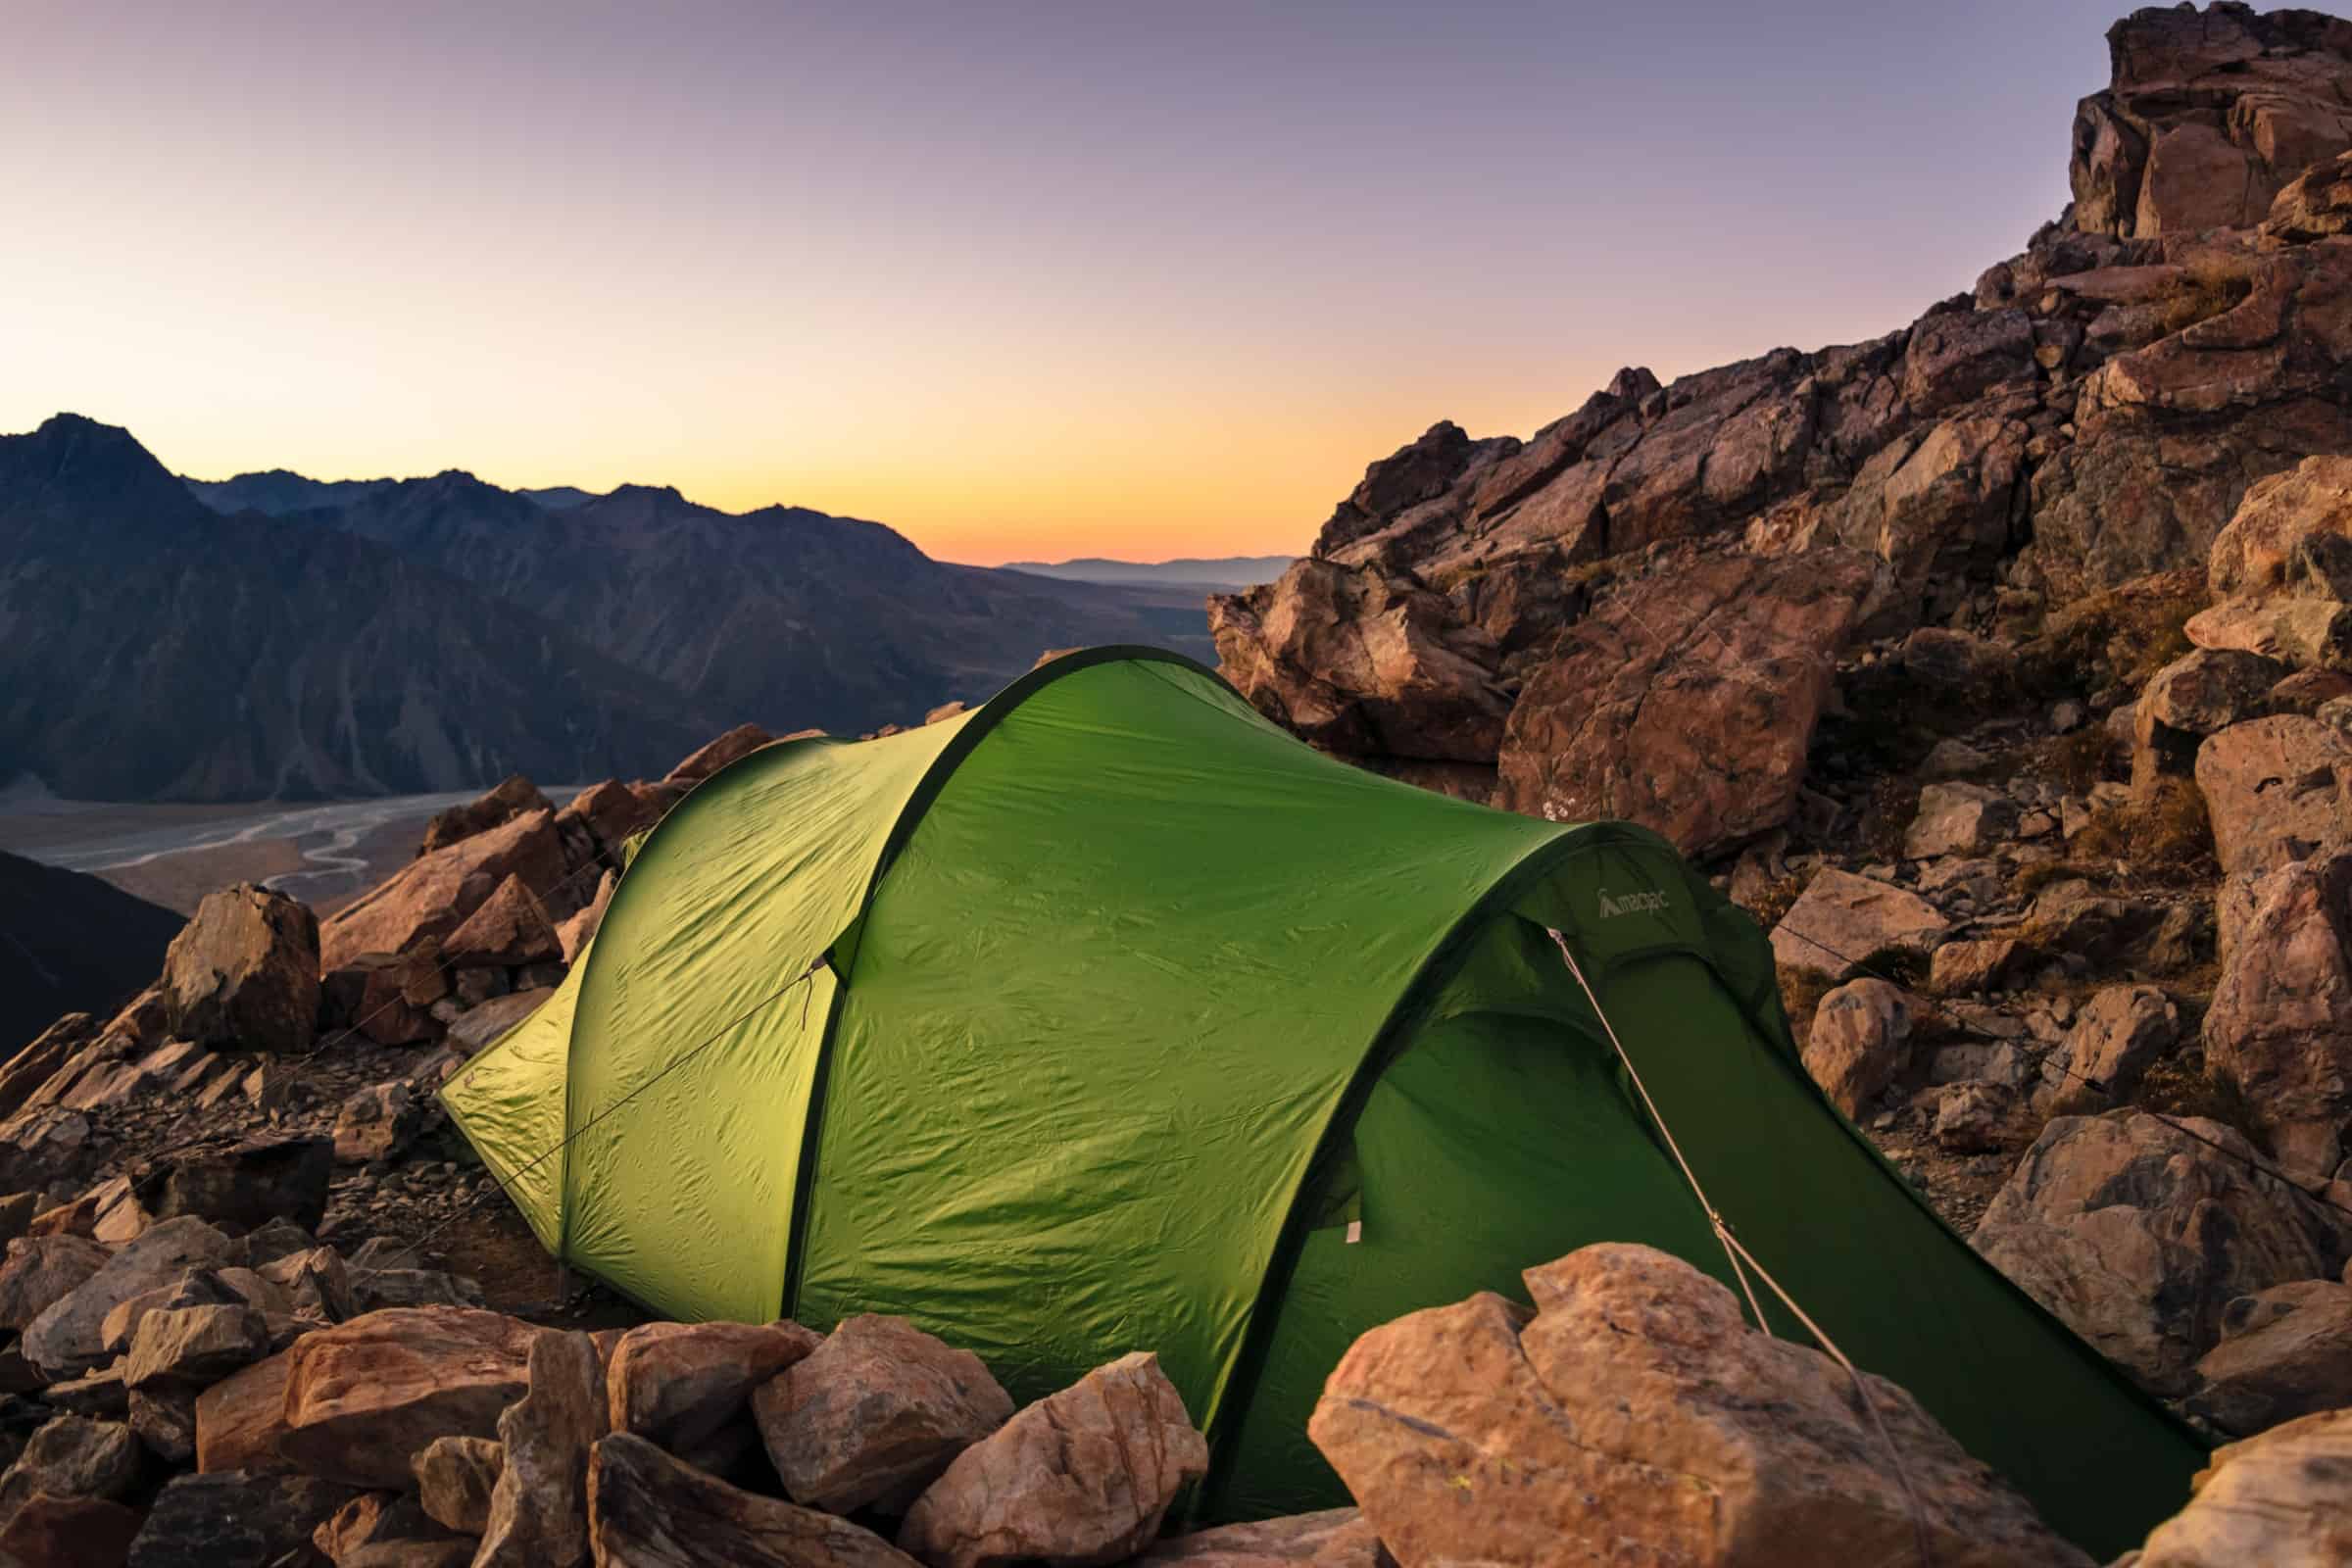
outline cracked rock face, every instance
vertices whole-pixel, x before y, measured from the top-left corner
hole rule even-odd
[[[1083,1380],[1019,1411],[995,1433],[962,1452],[914,1503],[900,1528],[898,1546],[935,1568],[979,1568],[1032,1558],[1070,1568],[1120,1561],[1148,1545],[1179,1490],[1206,1474],[1207,1446],[1152,1353],[1136,1351],[1088,1374]]]
[[[2112,88],[2083,99],[2078,109],[2069,170],[2079,228],[2129,237],[2262,222],[2281,189],[2309,167],[2352,147],[2352,110],[2336,88],[2352,66],[2352,24],[2308,10],[2260,13],[2237,6],[2213,6],[2202,11],[2143,9],[2115,24],[2107,33],[2114,75]]]
[[[1778,825],[1793,808],[1812,732],[1836,673],[1828,650],[1841,645],[1875,577],[1868,560],[1848,551],[1828,551],[1798,560],[1729,556],[1631,584],[1569,631],[1550,662],[1528,683],[1511,714],[1499,755],[1499,805],[1560,822],[1623,816],[1656,829],[1688,854],[1717,850]]]
[[[1332,1376],[1308,1432],[1350,1488],[1380,1542],[1402,1563],[1544,1564],[1562,1560],[1562,1543],[1582,1543],[1594,1560],[1769,1568],[1838,1561],[1908,1561],[1919,1552],[1913,1512],[1842,1367],[1821,1353],[1749,1331],[1730,1290],[1670,1255],[1640,1245],[1592,1245],[1526,1275],[1535,1314],[1489,1294],[1402,1318],[1360,1337]],[[1893,1385],[1869,1377],[1868,1390],[1917,1493],[1934,1562],[1974,1567],[2088,1564]]]

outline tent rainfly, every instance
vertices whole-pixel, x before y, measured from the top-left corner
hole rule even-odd
[[[1800,1064],[1762,933],[1655,835],[1624,823],[1556,824],[1485,808],[1359,770],[1298,744],[1201,665],[1152,649],[1107,648],[1060,658],[956,718],[862,744],[810,739],[767,746],[709,778],[645,840],[588,951],[551,1001],[451,1081],[443,1102],[552,1252],[668,1317],[832,1324],[858,1311],[896,1312],[984,1357],[1017,1398],[1035,1397],[1132,1348],[1154,1348],[1212,1446],[1196,1518],[1245,1518],[1346,1500],[1303,1430],[1326,1374],[1364,1329],[1484,1289],[1518,1296],[1518,1270],[1595,1241],[1643,1241],[1732,1280],[1705,1212],[1663,1143],[1660,1121],[1739,1238],[1858,1364],[1906,1386],[1962,1444],[2019,1485],[2053,1526],[2095,1553],[2118,1553],[2180,1504],[2204,1450],[2189,1431],[1971,1250],[1821,1095]],[[1551,933],[1559,932],[1627,1053],[1624,1064]],[[1767,1295],[1768,1327],[1801,1344],[1807,1333]]]

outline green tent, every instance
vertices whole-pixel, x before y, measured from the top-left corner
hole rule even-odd
[[[1036,1396],[1129,1348],[1153,1348],[1213,1445],[1198,1516],[1244,1517],[1343,1499],[1302,1431],[1325,1375],[1362,1329],[1485,1288],[1519,1296],[1518,1270],[1597,1240],[1646,1241],[1726,1278],[1724,1255],[1549,933],[1562,932],[1673,1136],[1740,1238],[1851,1356],[1911,1389],[1966,1446],[2012,1477],[2058,1529],[2102,1554],[2120,1550],[2180,1502],[2203,1452],[2188,1432],[1969,1250],[1822,1098],[1797,1059],[1762,934],[1653,834],[1622,823],[1553,824],[1446,798],[1329,760],[1272,725],[1207,669],[1165,653],[1121,647],[1060,658],[955,719],[861,744],[813,739],[765,747],[708,779],[646,839],[586,955],[552,1001],[451,1082],[444,1102],[551,1251],[667,1316],[831,1324],[858,1311],[897,1312],[983,1356],[1019,1399]]]

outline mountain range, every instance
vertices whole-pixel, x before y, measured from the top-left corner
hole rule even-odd
[[[1057,563],[1019,562],[1006,564],[1003,569],[1062,580],[1110,584],[1198,585],[1223,590],[1240,590],[1274,581],[1290,568],[1296,558],[1288,556],[1259,556],[1255,557],[1183,558],[1152,564],[1101,558],[1083,558]]]
[[[569,778],[639,774],[737,722],[856,732],[910,719],[949,698],[979,699],[1056,645],[1137,641],[1205,652],[1204,613],[1197,599],[938,563],[887,526],[785,506],[733,514],[688,502],[672,488],[510,492],[454,469],[425,478],[320,482],[282,470],[192,483],[172,474],[126,431],[67,414],[0,444],[0,781],[29,772],[62,796],[121,800],[303,799],[466,788],[515,771]]]

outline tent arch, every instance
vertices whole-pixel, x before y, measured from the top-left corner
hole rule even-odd
[[[1979,1454],[2006,1467],[2061,1530],[2109,1550],[2141,1533],[2200,1458],[2195,1444],[1937,1221],[1802,1074],[1761,935],[1655,836],[1623,824],[1553,824],[1493,811],[1363,772],[1298,745],[1199,663],[1155,651],[1106,649],[1046,664],[971,713],[871,743],[769,747],[713,775],[645,841],[589,956],[528,1029],[535,1052],[496,1046],[444,1092],[453,1115],[503,1178],[545,1152],[551,1126],[568,1138],[555,1184],[517,1183],[517,1201],[568,1260],[671,1316],[761,1318],[789,1309],[818,1328],[853,1310],[899,1311],[984,1355],[1023,1398],[1133,1346],[1153,1346],[1215,1444],[1207,1510],[1241,1513],[1337,1500],[1317,1459],[1263,1446],[1297,1425],[1346,1337],[1395,1312],[1455,1299],[1588,1240],[1648,1240],[1723,1271],[1691,1200],[1535,934],[1566,931],[1709,1191],[1759,1253],[1865,1366],[1904,1382]],[[1335,1150],[1372,1135],[1363,1246],[1311,1224]],[[1986,1354],[2066,1395],[2032,1416],[1987,1405]],[[1975,1304],[1959,1353],[1879,1307],[1899,1298],[1931,1322],[1943,1295]],[[1441,1233],[1494,1219],[1477,1206],[1537,1214],[1474,1258]],[[1498,1152],[1461,1136],[1464,1115],[1513,1123]],[[761,1002],[820,952],[833,959],[786,1002]],[[2006,1434],[2042,1424],[2067,1451]],[[710,1050],[666,1079],[677,1053]]]

